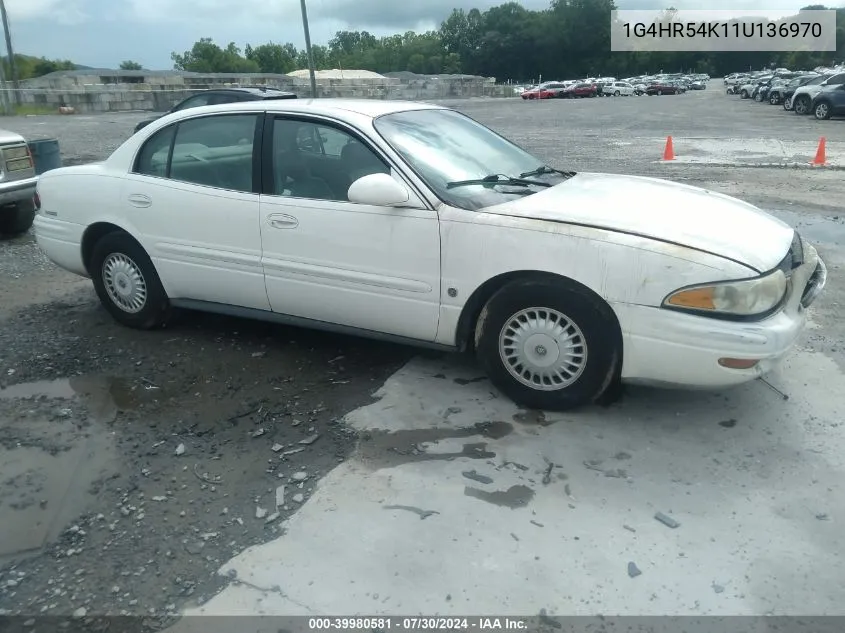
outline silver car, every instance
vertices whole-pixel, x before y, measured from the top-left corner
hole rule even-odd
[[[0,129],[0,235],[17,235],[26,232],[33,223],[35,210],[33,198],[35,194],[37,179],[33,159],[25,139],[18,134]]]

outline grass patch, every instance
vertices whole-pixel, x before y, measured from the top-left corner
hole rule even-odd
[[[12,111],[15,116],[38,115],[45,115],[56,114],[58,111],[58,107],[52,107],[44,105],[34,104],[24,104],[17,106],[13,106]]]

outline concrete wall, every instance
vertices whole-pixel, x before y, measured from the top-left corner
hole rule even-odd
[[[242,85],[264,85],[294,92],[301,97],[311,97],[310,80],[286,75],[254,75],[192,76],[170,75],[159,77],[143,77],[143,82],[121,83],[102,83],[102,77],[86,75],[82,76],[48,77],[24,82],[21,92],[21,104],[56,110],[61,105],[73,106],[78,113],[95,113],[146,110],[151,111],[165,111],[183,99],[203,89]],[[483,78],[464,78],[456,79],[430,78],[406,80],[395,78],[371,78],[318,79],[318,93],[319,97],[421,100],[474,97],[515,97],[512,86],[496,85],[491,80]]]

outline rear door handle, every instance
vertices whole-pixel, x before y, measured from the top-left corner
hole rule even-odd
[[[268,217],[268,222],[272,227],[280,229],[290,229],[298,227],[298,220],[292,216],[284,214],[274,214],[269,216]]]
[[[128,198],[129,203],[133,206],[142,208],[151,207],[152,201],[150,197],[143,194],[131,194]]]

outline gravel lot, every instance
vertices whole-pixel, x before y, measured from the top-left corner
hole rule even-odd
[[[58,270],[43,257],[30,235],[0,243],[0,549],[0,614],[78,613],[144,614],[144,628],[156,630],[167,625],[186,603],[201,604],[229,581],[214,574],[223,563],[249,546],[278,537],[283,522],[306,501],[316,482],[352,452],[360,432],[338,422],[347,412],[373,401],[373,391],[419,351],[401,347],[211,315],[187,314],[161,332],[140,333],[117,326],[100,307],[89,283]],[[672,134],[679,155],[693,139],[707,138],[728,149],[762,139],[812,145],[824,134],[830,152],[845,144],[845,125],[840,121],[820,122],[765,105],[726,96],[717,80],[705,91],[676,96],[530,102],[515,99],[448,102],[557,165],[584,171],[608,171],[667,177],[735,195],[772,211],[818,242],[830,269],[828,290],[816,308],[805,348],[828,356],[845,372],[844,325],[839,315],[845,292],[839,272],[845,260],[845,181],[842,171],[742,166],[728,159],[699,164],[660,164],[665,136]],[[58,137],[66,165],[103,159],[130,135],[135,123],[149,114],[129,113],[96,116],[0,118],[0,127],[34,138]],[[276,511],[277,487],[287,490]],[[378,445],[385,456],[396,447]]]

